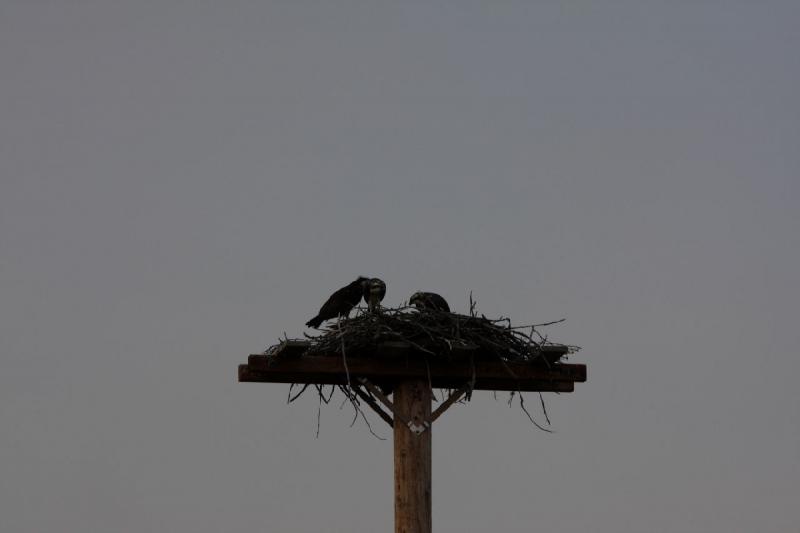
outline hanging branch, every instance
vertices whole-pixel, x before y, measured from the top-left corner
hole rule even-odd
[[[553,431],[542,426],[535,421],[527,409],[524,404],[524,398],[523,393],[519,392],[520,407],[527,416],[532,423],[539,429],[549,433],[553,433]]]
[[[548,425],[551,425],[551,423],[547,410],[542,393],[538,392],[542,409],[544,415]]]

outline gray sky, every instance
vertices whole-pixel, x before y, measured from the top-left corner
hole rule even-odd
[[[573,361],[589,363],[589,380],[570,395],[546,397],[556,434],[539,433],[520,410],[485,392],[447,413],[433,429],[434,528],[440,532],[798,532],[800,483],[800,365],[797,303],[800,299],[800,128],[800,10],[795,2],[417,3],[335,2],[1,2],[0,11],[0,531],[220,532],[289,531],[372,532],[392,528],[392,443],[377,440],[339,404],[323,409],[320,439],[315,439],[316,403],[311,396],[286,406],[287,386],[236,384],[236,365],[286,334],[296,337],[327,295],[361,273],[388,281],[387,305],[397,305],[417,289],[437,290],[463,312],[472,289],[482,312],[525,323],[568,318],[549,332],[555,339],[585,347]]]

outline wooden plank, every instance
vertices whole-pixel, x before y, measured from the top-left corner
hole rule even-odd
[[[452,404],[456,402],[470,390],[465,386],[461,388],[450,393],[449,397],[438,406],[435,411],[432,412],[430,419],[431,424],[445,412]]]
[[[348,380],[343,368],[339,373],[329,372],[316,372],[312,370],[300,371],[293,369],[289,372],[273,369],[256,368],[247,364],[240,364],[238,370],[238,382],[285,383],[311,383],[331,385],[348,385]],[[574,381],[565,381],[562,376],[558,381],[554,380],[515,378],[507,376],[502,378],[489,378],[477,377],[474,390],[520,391],[525,392],[535,391],[548,392],[574,392]],[[470,376],[431,376],[431,385],[435,388],[458,389],[470,380]],[[357,373],[350,369],[351,383],[355,377],[366,377],[377,384],[394,383],[398,379],[392,379],[385,376],[373,376],[367,373]],[[427,383],[427,374],[422,374],[416,377],[424,377]],[[350,367],[350,359],[347,366]]]
[[[430,533],[432,529],[431,498],[431,427],[419,433],[431,414],[431,391],[426,380],[416,379],[400,382],[394,392],[394,406],[398,413],[394,427],[395,518],[395,533]],[[408,420],[408,424],[400,423],[398,419]]]
[[[347,368],[352,375],[365,376],[372,378],[394,379],[424,377],[433,377],[468,379],[473,376],[473,369],[469,362],[426,360],[420,356],[410,357],[379,358],[347,357]],[[485,379],[505,379],[585,382],[586,378],[586,364],[557,364],[548,368],[541,366],[522,363],[503,363],[499,361],[476,360],[474,371],[476,376]],[[248,357],[248,365],[253,369],[277,374],[297,374],[296,383],[309,382],[304,376],[315,377],[319,375],[340,374],[346,372],[342,356],[309,356],[271,361],[269,356],[255,354]]]
[[[369,381],[368,379],[362,377],[357,380],[371,393],[391,412],[396,416],[397,414],[393,404],[383,392],[381,389]]]
[[[358,385],[351,384],[352,390],[377,414],[391,427],[395,424],[391,416],[382,409],[375,400]]]

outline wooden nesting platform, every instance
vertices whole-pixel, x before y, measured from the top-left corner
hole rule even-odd
[[[339,354],[304,355],[311,343],[307,341],[286,341],[270,354],[253,354],[248,357],[248,362],[238,366],[238,382],[254,382],[346,385],[364,377],[375,384],[392,386],[400,382],[417,379],[426,380],[433,388],[456,389],[475,379],[473,390],[573,392],[575,382],[586,382],[586,364],[547,363],[559,359],[569,351],[566,346],[555,345],[543,347],[543,360],[535,363],[508,363],[479,354],[460,353],[450,357],[426,357],[413,349],[411,345],[400,342],[382,343],[368,353],[347,354],[346,360]]]

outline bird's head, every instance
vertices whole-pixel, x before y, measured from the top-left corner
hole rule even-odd
[[[369,289],[370,293],[377,294],[381,294],[381,293],[385,294],[386,286],[385,282],[378,278],[372,278],[369,282]]]
[[[415,292],[409,299],[409,304],[418,308],[424,306],[424,298],[423,293],[419,292]]]

